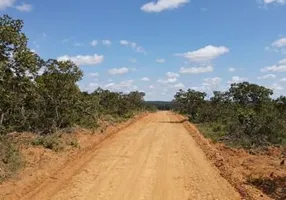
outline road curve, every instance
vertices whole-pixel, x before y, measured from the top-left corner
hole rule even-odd
[[[80,169],[75,172],[68,178],[62,174],[58,174],[53,182],[44,185],[27,195],[24,199],[37,200],[45,200],[49,199],[56,200],[64,200],[68,199],[79,200],[170,200],[236,200],[241,199],[239,195],[235,190],[225,179],[221,177],[217,169],[210,164],[203,152],[184,128],[175,115],[169,112],[157,112],[149,115],[125,129],[119,132],[113,137],[102,143],[101,147],[93,152],[90,159],[82,165]]]

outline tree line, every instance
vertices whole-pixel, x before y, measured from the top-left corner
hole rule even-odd
[[[215,140],[222,141],[230,145],[248,148],[258,147],[270,145],[281,145],[286,146],[286,96],[281,96],[275,99],[271,98],[273,94],[272,90],[265,87],[247,82],[243,82],[241,83],[233,83],[228,90],[223,92],[214,90],[213,95],[210,99],[206,99],[206,93],[189,89],[186,91],[180,90],[175,94],[173,102],[174,110],[188,116],[190,121],[198,124],[198,127],[202,128],[206,135]]]
[[[45,60],[35,53],[30,50],[27,45],[28,39],[22,30],[24,24],[22,20],[10,18],[7,14],[0,18],[0,134],[4,135],[10,132],[16,131],[18,132],[29,131],[47,134],[55,132],[56,130],[75,126],[89,128],[97,126],[100,118],[108,115],[115,117],[128,118],[135,112],[145,108],[144,99],[144,93],[136,91],[125,94],[106,90],[99,88],[92,93],[82,92],[77,84],[83,77],[83,73],[77,65],[70,61],[58,61],[54,59]]]

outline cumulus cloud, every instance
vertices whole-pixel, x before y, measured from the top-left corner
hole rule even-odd
[[[272,43],[272,46],[279,48],[284,47],[286,47],[286,37],[282,38],[281,38],[277,40]]]
[[[180,54],[176,54],[174,55],[182,56],[194,62],[203,62],[212,60],[216,58],[229,52],[229,50],[227,47],[221,46],[217,47],[215,46],[209,45],[205,47],[197,50]]]
[[[165,59],[156,59],[156,62],[159,63],[165,63]]]
[[[180,69],[180,73],[183,74],[195,74],[204,73],[211,72],[213,71],[213,67],[211,66],[207,66],[205,67],[193,67],[187,68],[183,67]]]
[[[267,4],[275,3],[280,4],[285,4],[286,2],[286,0],[264,0],[264,3]]]
[[[208,78],[204,79],[204,83],[203,81],[202,85],[207,86],[212,86],[217,85],[221,83],[222,79],[218,77],[213,77],[215,78]]]
[[[231,80],[228,81],[229,84],[236,83],[238,83],[243,82],[249,80],[247,78],[243,78],[238,76],[233,76]]]
[[[15,7],[14,3],[15,5],[16,0],[0,0],[0,11],[3,10],[7,9],[8,8],[14,8],[22,12],[30,12],[32,9],[33,8],[31,4],[21,3],[23,4],[17,5]]]
[[[146,81],[146,82],[151,80],[147,77],[143,77],[142,79],[141,77],[141,81]]]
[[[276,75],[272,74],[268,74],[263,76],[258,77],[259,80],[268,79],[272,79],[276,78]]]
[[[180,75],[176,73],[172,72],[167,72],[166,75],[167,79],[163,80],[165,79],[158,79],[157,82],[163,84],[167,84],[176,83],[177,81],[177,79]]]
[[[279,61],[278,64],[270,66],[265,67],[260,70],[262,72],[285,72],[286,70],[286,59],[283,59]]]
[[[235,72],[237,70],[234,68],[229,68],[228,71],[231,72]]]
[[[168,78],[176,78],[180,76],[179,74],[171,72],[167,72],[166,75]]]
[[[157,0],[159,1],[155,1],[149,2],[145,4],[141,7],[141,10],[147,12],[161,12],[167,10],[172,10],[180,7],[190,2],[190,0]]]
[[[185,85],[182,83],[177,83],[179,84],[175,84],[173,87],[173,88],[177,88],[181,89],[185,88]]]
[[[108,73],[112,75],[120,75],[125,74],[129,72],[129,69],[125,67],[121,67],[123,68],[115,68],[108,70]]]
[[[102,44],[106,46],[109,46],[113,43],[109,40],[102,40]]]
[[[286,58],[281,60],[277,63],[281,65],[286,65]]]
[[[266,67],[260,70],[263,72],[285,72],[286,70],[286,65],[275,65],[267,67]]]
[[[167,84],[173,83],[177,82],[177,78],[175,77],[171,78],[169,78],[165,80],[159,79],[157,81],[158,83]]]
[[[102,63],[104,59],[104,57],[103,55],[99,55],[95,54],[93,55],[84,55],[70,56],[66,55],[58,57],[57,60],[60,61],[65,61],[69,60],[73,62],[78,65],[96,65]]]
[[[13,6],[16,0],[0,0],[0,10],[5,10],[5,9]]]
[[[151,85],[148,87],[151,89],[155,89],[155,86]]]
[[[97,40],[92,40],[90,44],[90,45],[94,47],[97,46],[98,42]]]
[[[137,43],[125,40],[120,40],[120,43],[121,45],[129,47],[133,49],[137,52],[142,53],[146,53],[145,49],[141,46],[140,47]]]
[[[276,83],[275,83],[271,85],[270,88],[271,89],[275,91],[280,91],[284,89],[282,86]]]
[[[21,5],[15,6],[16,9],[22,12],[28,12],[32,11],[32,7],[33,8],[31,4],[22,3]],[[1,0],[0,1],[1,3]]]
[[[99,75],[99,73],[89,73],[89,76],[92,77],[98,77]]]
[[[135,90],[139,89],[138,88],[135,84],[134,86],[134,81],[132,80],[128,80],[126,81],[122,81],[118,83],[116,83],[112,82],[105,85],[104,88],[109,89],[115,91],[125,92],[129,92]]]

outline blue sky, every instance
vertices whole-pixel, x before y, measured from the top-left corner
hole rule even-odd
[[[160,0],[156,1],[148,0],[127,0],[123,1],[107,0],[58,1],[54,0],[45,1],[19,0],[0,0],[0,14],[8,14],[13,17],[22,19],[25,23],[24,31],[29,38],[29,47],[44,58],[56,58],[60,60],[70,59],[80,66],[85,75],[79,85],[82,90],[92,91],[98,87],[118,91],[127,92],[133,90],[145,91],[147,100],[171,100],[176,90],[190,88],[207,92],[209,95],[214,90],[225,90],[230,83],[246,80],[255,83],[274,89],[276,95],[286,94],[286,0],[219,0],[215,1],[207,0]]]

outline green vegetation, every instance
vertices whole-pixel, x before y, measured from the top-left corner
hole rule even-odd
[[[274,100],[271,97],[273,91],[262,86],[245,82],[241,83],[235,83],[231,85],[228,91],[223,92],[215,91],[212,98],[208,100],[205,99],[206,95],[205,93],[192,90],[183,91],[183,90],[178,91],[174,98],[174,109],[180,113],[188,115],[190,121],[197,123],[200,130],[208,137],[216,141],[222,141],[231,146],[247,148],[253,148],[270,145],[279,145],[286,146],[286,97],[282,96]]]
[[[145,94],[140,92],[131,92],[128,94],[113,92],[99,88],[90,94],[86,92],[81,92],[76,83],[81,80],[83,74],[79,67],[69,61],[63,62],[51,59],[45,61],[27,47],[27,38],[22,31],[23,25],[23,21],[19,20],[15,20],[6,15],[0,18],[0,134],[6,134],[13,131],[21,132],[26,131],[37,132],[43,134],[49,134],[61,129],[77,126],[88,128],[93,128],[98,126],[98,122],[101,117],[107,115],[114,117],[127,118],[131,117],[133,113],[144,109],[144,103],[143,98]]]
[[[10,177],[14,175],[17,170],[21,167],[22,163],[21,157],[18,149],[14,142],[6,136],[0,135],[0,183],[5,179]]]
[[[147,103],[145,104],[151,107],[153,107],[153,109],[162,110],[171,110],[172,108],[172,102],[164,101],[148,101],[144,102]]]
[[[76,83],[83,78],[83,73],[78,66],[70,61],[59,61],[52,59],[44,60],[35,53],[30,50],[27,46],[28,39],[22,31],[23,27],[23,21],[13,19],[5,14],[0,19],[0,179],[13,172],[19,165],[19,155],[11,140],[6,135],[11,132],[33,132],[40,135],[31,143],[34,145],[41,145],[47,148],[57,151],[62,149],[62,143],[56,133],[62,130],[68,130],[74,127],[90,128],[94,128],[98,127],[100,120],[104,120],[106,115],[113,119],[127,119],[147,108],[144,103],[144,93],[135,91],[128,94],[113,92],[99,88],[92,93],[82,92]],[[78,146],[77,141],[71,141],[69,145]]]

